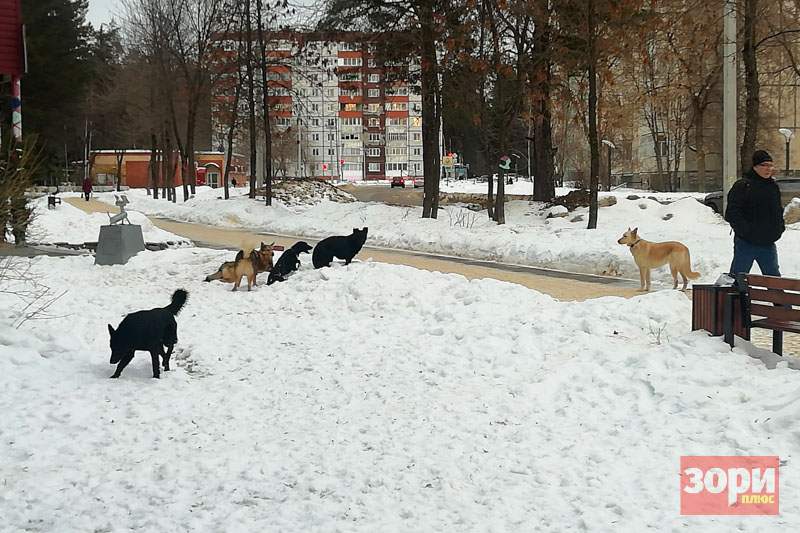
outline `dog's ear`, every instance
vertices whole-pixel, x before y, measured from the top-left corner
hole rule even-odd
[[[115,332],[115,331],[111,325],[109,323],[108,325],[108,329],[110,336],[114,337],[113,336]]]
[[[632,230],[632,234],[635,236],[637,235],[638,227]]]

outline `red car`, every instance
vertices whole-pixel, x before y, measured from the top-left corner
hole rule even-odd
[[[392,189],[396,186],[403,187],[404,189],[405,185],[405,181],[403,177],[401,176],[394,176],[396,177],[392,177],[391,184],[390,184]]]

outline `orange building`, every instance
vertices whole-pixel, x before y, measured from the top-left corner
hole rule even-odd
[[[151,155],[150,150],[127,150],[122,154],[121,169],[121,185],[133,188],[146,188]],[[224,168],[226,156],[224,152],[203,151],[195,153],[195,161],[197,181],[195,185],[208,185],[215,188],[223,185]],[[92,168],[90,175],[94,183],[111,185],[115,184],[120,153],[113,150],[101,150],[92,152],[91,156]],[[237,186],[246,186],[248,177],[245,165],[241,156],[234,155],[232,159],[229,180],[236,179]],[[182,174],[180,166],[176,171],[175,185],[179,187],[182,183]]]

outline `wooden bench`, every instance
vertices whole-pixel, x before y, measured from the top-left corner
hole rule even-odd
[[[57,197],[58,196],[50,195],[52,196],[48,196],[48,209],[52,209],[57,207],[57,204],[61,204],[62,202],[61,198]]]
[[[732,346],[734,340],[733,325],[734,321],[733,310],[733,300],[740,297],[742,318],[747,328],[760,328],[773,330],[773,352],[782,356],[783,332],[796,333],[800,334],[800,280],[796,279],[740,273],[737,278],[738,294],[726,294],[725,313],[725,341]]]

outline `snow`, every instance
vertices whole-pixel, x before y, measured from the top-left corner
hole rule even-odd
[[[229,284],[203,282],[232,252],[185,246],[139,253],[125,265],[95,266],[90,255],[12,260],[30,268],[26,281],[0,279],[0,531],[622,531],[698,529],[706,532],[795,530],[800,524],[800,461],[800,416],[796,358],[781,359],[742,340],[733,351],[718,338],[690,331],[691,303],[683,292],[662,290],[628,299],[614,297],[567,303],[511,283],[420,270],[366,260],[315,271],[305,255],[301,269],[286,282],[267,287],[265,273],[254,290],[231,293]],[[590,270],[614,260],[621,275],[633,273],[628,250],[615,242],[628,225],[638,225],[646,239],[679,239],[692,249],[693,267],[713,279],[729,260],[730,239],[723,221],[690,197],[666,206],[651,200],[619,200],[615,206],[601,209],[600,230],[589,231],[565,218],[543,219],[544,207],[520,201],[509,205],[507,226],[496,227],[479,215],[472,228],[450,224],[448,215],[466,212],[449,206],[437,220],[418,220],[418,210],[372,205],[323,203],[309,208],[265,207],[247,199],[217,200],[218,191],[202,188],[192,202],[171,204],[131,191],[129,210],[228,227],[256,227],[287,234],[325,236],[369,225],[371,243]],[[679,511],[681,455],[779,455],[781,516],[681,517]],[[187,289],[190,299],[179,316],[173,370],[152,380],[148,355],[140,351],[118,380],[110,379],[107,323],[116,326],[128,312],[165,305],[176,288]],[[64,205],[37,218],[38,229],[54,242],[96,241],[96,228],[107,215],[82,215]],[[60,296],[38,317],[13,328],[26,303],[18,296],[34,282]],[[797,276],[797,228],[793,226],[778,246],[784,272]],[[176,240],[176,236],[152,234],[144,240]]]

